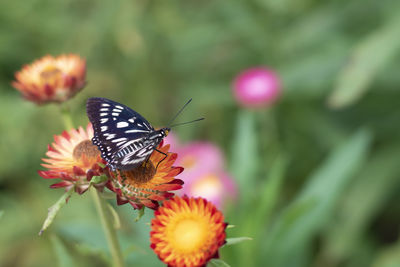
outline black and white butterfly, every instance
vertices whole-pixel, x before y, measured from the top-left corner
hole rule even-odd
[[[86,107],[87,115],[93,126],[94,132],[94,136],[91,141],[100,149],[102,158],[106,160],[111,169],[129,170],[138,166],[150,156],[164,138],[168,135],[170,128],[167,127],[156,130],[150,125],[148,121],[135,111],[124,105],[105,98],[96,98],[88,98]],[[158,151],[161,153],[167,156],[164,152]]]

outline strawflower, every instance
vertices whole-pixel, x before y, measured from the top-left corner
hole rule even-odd
[[[180,178],[185,182],[185,186],[178,192],[180,196],[186,195],[196,197],[202,197],[210,201],[219,208],[222,208],[226,202],[236,199],[237,193],[236,183],[226,171],[224,165],[224,157],[219,147],[209,142],[193,142],[178,148],[177,151],[180,156],[177,161],[177,164],[184,167],[186,171],[181,174]]]
[[[215,145],[208,142],[199,141],[195,142],[192,142],[185,145],[179,147],[177,150],[180,156],[176,162],[181,165],[185,168],[185,172],[182,174],[181,179],[184,179],[185,182],[191,180],[194,176],[198,176],[198,172],[204,172],[218,170],[222,168],[224,164],[224,157],[220,149]]]
[[[236,185],[231,177],[224,171],[220,170],[221,171],[209,172],[205,172],[197,176],[189,182],[185,183],[185,187],[179,191],[179,195],[186,195],[196,197],[202,197],[206,199],[211,202],[219,208],[222,208],[226,202],[231,201],[235,199],[237,194],[237,190]]]
[[[67,190],[73,187],[77,193],[82,194],[89,188],[89,183],[93,176],[99,176],[105,173],[108,168],[103,168],[106,162],[100,157],[100,152],[96,146],[92,144],[93,130],[90,123],[85,130],[81,127],[69,131],[65,131],[60,135],[54,135],[54,142],[48,146],[48,150],[46,153],[47,158],[41,159],[46,163],[40,164],[49,170],[38,172],[41,177],[48,179],[60,179],[63,181],[51,185],[51,188],[58,188],[63,187]],[[103,188],[106,183],[94,185],[100,189]]]
[[[236,77],[234,81],[233,87],[234,95],[237,101],[241,106],[249,108],[259,108],[268,106],[275,102],[278,98],[281,93],[281,82],[277,74],[273,71],[267,68],[263,67],[258,67],[245,70]]]
[[[183,167],[174,167],[173,164],[177,158],[177,154],[169,152],[169,145],[164,145],[161,143],[157,149],[168,155],[164,160],[164,155],[156,151],[152,153],[148,161],[138,167],[128,171],[118,170],[114,172],[110,172],[110,179],[107,184],[108,188],[117,194],[117,204],[120,205],[127,203],[131,204],[134,209],[140,209],[144,206],[155,210],[159,206],[158,202],[172,197],[175,194],[168,191],[178,190],[182,188],[183,181],[174,177],[183,171]]]
[[[151,230],[150,235],[151,247],[161,260],[169,266],[184,266],[188,267],[201,266],[205,266],[210,259],[219,257],[219,248],[226,243],[226,235],[225,230],[227,225],[224,221],[224,216],[212,203],[202,198],[196,198],[182,197],[175,196],[173,199],[163,202],[163,206],[155,212],[155,216],[151,223]]]
[[[16,81],[12,82],[12,85],[21,93],[24,98],[37,104],[42,104],[52,102],[62,103],[72,97],[84,87],[86,83],[85,79],[86,75],[86,62],[77,55],[71,54],[55,57],[48,55],[41,58],[28,65],[25,65],[20,71],[16,72],[15,77]]]

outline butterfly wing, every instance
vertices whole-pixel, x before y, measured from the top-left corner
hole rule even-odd
[[[119,169],[123,170],[127,170],[131,169],[135,167],[148,158],[161,141],[163,139],[157,139],[152,141],[148,141],[144,143],[142,142],[136,142],[130,145],[125,147],[118,151],[112,160],[111,164]]]
[[[143,144],[143,140],[156,130],[138,113],[124,105],[105,98],[89,98],[86,107],[87,115],[93,126],[94,132],[94,136],[92,140],[93,144],[97,145],[101,152],[101,156],[107,161],[112,168],[117,168],[126,169],[126,165],[132,168],[146,159],[138,156],[142,155],[141,151],[145,146],[138,147],[138,144]],[[117,156],[118,152],[124,150],[130,152],[121,156]]]

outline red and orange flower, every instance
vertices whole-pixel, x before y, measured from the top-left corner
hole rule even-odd
[[[42,104],[50,102],[63,102],[72,97],[84,87],[86,83],[85,79],[86,75],[86,62],[77,55],[71,54],[67,55],[61,55],[57,57],[53,57],[49,55],[45,56],[40,59],[35,61],[29,65],[24,66],[19,72],[16,72],[15,77],[16,81],[12,82],[12,85],[18,90],[19,90],[24,98],[37,104]]]
[[[176,153],[168,152],[170,147],[169,145],[164,145],[164,147],[162,142],[158,147],[158,150],[168,155],[164,160],[164,155],[156,151],[152,153],[148,161],[143,163],[142,165],[134,169],[126,171],[118,170],[114,172],[110,172],[110,179],[108,182],[107,187],[117,194],[117,200],[118,206],[129,202],[135,209],[139,209],[145,206],[152,209],[158,208],[158,202],[172,197],[175,194],[168,191],[181,189],[184,181],[174,178],[183,171],[183,167],[174,167],[173,165],[177,157]]]
[[[227,242],[225,241],[226,235],[225,230],[227,225],[224,221],[224,216],[212,203],[202,198],[190,198],[186,196],[182,197],[175,196],[173,199],[163,202],[163,206],[158,209],[155,213],[155,217],[151,223],[151,230],[150,235],[151,247],[161,260],[169,266],[184,266],[188,267],[201,266],[205,266],[207,262],[213,258],[217,258],[219,248]]]
[[[68,132],[64,131],[62,135],[54,136],[54,141],[51,146],[49,144],[46,156],[49,158],[43,158],[44,163],[41,165],[49,170],[45,171],[38,171],[39,175],[47,179],[54,179],[59,178],[63,181],[51,185],[51,188],[65,187],[67,191],[72,187],[80,194],[84,193],[89,187],[90,183],[89,183],[93,176],[99,176],[105,172],[104,164],[107,163],[100,157],[100,152],[96,146],[92,144],[91,139],[93,136],[93,130],[90,123],[85,130],[81,127],[78,129],[73,129]],[[104,187],[105,181],[104,183],[95,185],[100,189]]]

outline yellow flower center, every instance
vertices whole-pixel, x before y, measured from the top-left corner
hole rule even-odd
[[[144,162],[139,166],[131,170],[127,171],[120,171],[120,173],[123,178],[123,180],[124,184],[128,184],[135,187],[141,186],[145,183],[151,180],[154,176],[156,172],[156,168],[150,160],[146,162]]]
[[[40,76],[44,83],[53,83],[56,81],[61,79],[62,77],[62,71],[58,68],[52,65],[48,65],[50,66],[47,66],[41,71]]]
[[[223,188],[223,186],[219,178],[214,174],[208,174],[203,177],[196,180],[192,186],[191,191],[192,195],[195,196],[199,196],[203,197],[207,199],[217,196],[222,192]]]
[[[77,161],[79,161],[82,157],[84,155],[89,159],[94,158],[92,159],[97,159],[98,156],[100,156],[100,152],[96,146],[92,144],[93,143],[89,140],[85,140],[81,142],[76,146],[75,147],[73,151],[73,158]]]
[[[175,225],[171,225],[171,232],[172,236],[171,240],[175,246],[172,246],[183,254],[193,253],[197,253],[205,245],[208,235],[209,230],[202,218],[183,218],[178,220]]]
[[[182,166],[186,169],[192,168],[192,167],[196,165],[196,158],[194,156],[188,155],[189,156],[185,156],[182,160]]]

